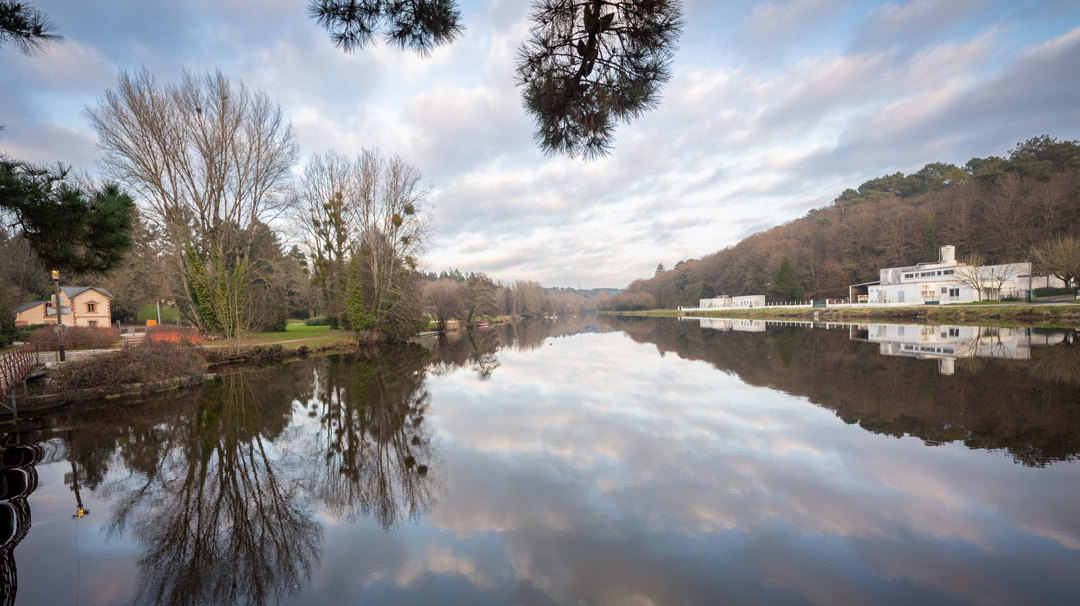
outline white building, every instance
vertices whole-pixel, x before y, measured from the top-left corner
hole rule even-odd
[[[713,298],[699,300],[699,309],[742,309],[764,307],[766,306],[766,299],[765,295],[732,296],[723,295]]]
[[[1031,347],[1042,347],[1054,345],[1064,340],[1064,333],[1046,334],[1033,331],[1029,328],[880,324],[852,325],[850,335],[853,340],[863,340],[879,344],[880,355],[911,357],[938,361],[940,374],[954,374],[956,359],[980,357],[1027,360],[1031,358]]]
[[[1009,296],[1019,296],[1028,290],[1032,281],[1031,264],[1027,262],[974,267],[955,260],[955,246],[947,245],[941,247],[939,260],[931,263],[922,263],[912,266],[879,269],[879,281],[849,286],[850,301],[855,302],[864,302],[872,304],[912,304],[969,302],[983,300],[995,300]],[[1040,286],[1047,279],[1039,277]]]
[[[687,320],[698,321],[702,327],[723,332],[766,332],[766,322],[760,320],[738,319],[712,318],[687,318],[683,317],[679,320]]]

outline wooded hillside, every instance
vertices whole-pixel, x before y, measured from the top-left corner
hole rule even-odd
[[[797,279],[809,298],[844,298],[849,285],[878,279],[878,269],[937,260],[939,245],[954,244],[961,259],[974,252],[991,264],[1029,259],[1032,247],[1062,235],[1080,235],[1080,141],[1059,141],[1044,135],[1019,144],[1004,157],[973,158],[962,167],[935,162],[910,175],[896,173],[871,180],[839,195],[831,206],[810,211],[805,217],[748,237],[736,245],[700,259],[683,262],[648,279],[634,281],[623,294],[608,301],[607,309],[669,308],[696,304],[699,298],[766,293],[785,256],[793,262]]]

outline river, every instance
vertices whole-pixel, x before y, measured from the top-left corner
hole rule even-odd
[[[163,604],[1074,604],[1080,588],[1080,341],[1074,331],[976,327],[588,317],[504,326],[360,354],[319,357],[220,377],[202,388],[143,401],[87,405],[28,420],[2,436],[0,604],[53,605]]]

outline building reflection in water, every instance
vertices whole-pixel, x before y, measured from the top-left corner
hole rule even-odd
[[[679,318],[684,321],[697,322],[704,328],[726,332],[742,332],[761,333],[770,328],[795,326],[831,329],[848,329],[851,340],[879,344],[879,355],[908,357],[924,360],[937,360],[940,375],[951,375],[955,373],[957,359],[974,358],[992,358],[1016,360],[1031,360],[1031,348],[1053,346],[1065,342],[1070,334],[1065,331],[1042,331],[1028,327],[997,327],[946,325],[920,325],[906,324],[779,321],[715,318]]]
[[[1047,347],[1062,343],[1066,338],[1066,332],[1037,332],[1030,328],[930,325],[867,324],[851,326],[851,338],[879,344],[880,355],[913,357],[919,359],[937,360],[940,374],[954,375],[957,358],[995,358],[1017,360],[1030,360],[1032,347]]]

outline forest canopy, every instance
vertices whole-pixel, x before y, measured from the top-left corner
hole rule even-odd
[[[974,157],[962,167],[935,161],[908,175],[898,172],[871,179],[854,188],[844,190],[830,207],[814,209],[801,218],[753,235],[735,245],[699,259],[680,262],[673,270],[657,271],[652,278],[633,281],[625,293],[606,302],[607,309],[654,307],[667,308],[696,304],[699,299],[720,295],[764,294],[786,257],[791,259],[797,280],[808,298],[846,298],[848,285],[877,279],[878,269],[935,260],[939,246],[952,243],[962,255],[977,253],[991,263],[1029,260],[1033,248],[1062,237],[1080,234],[1080,141],[1059,140],[1043,134],[1018,144],[1003,156]]]

